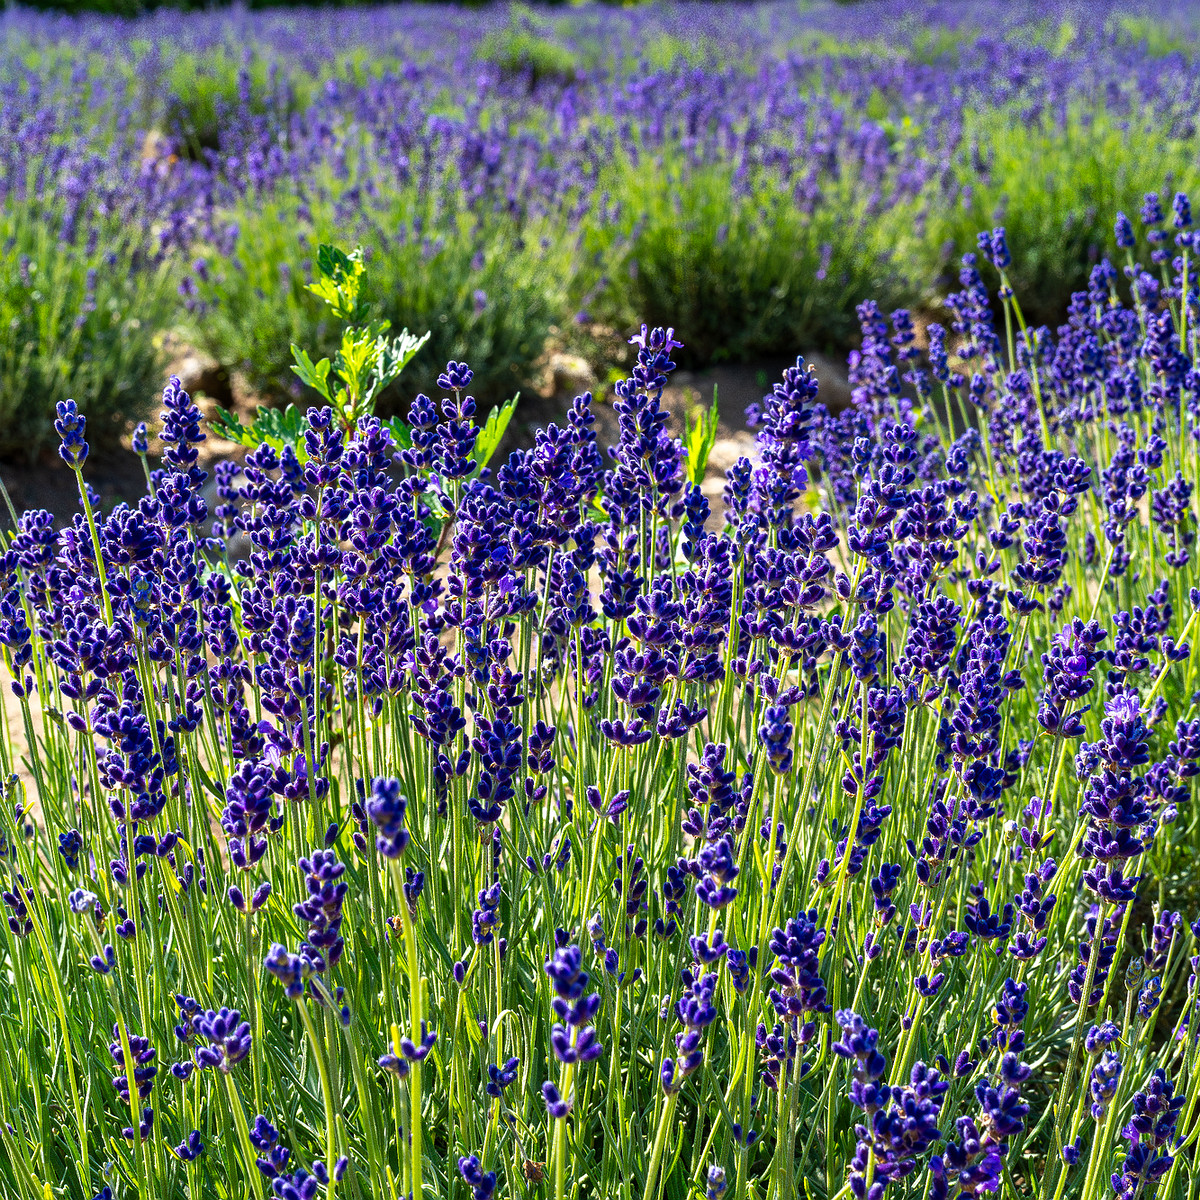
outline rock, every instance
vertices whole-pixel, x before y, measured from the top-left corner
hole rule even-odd
[[[231,403],[233,395],[229,374],[216,360],[200,351],[191,350],[182,358],[172,365],[172,373],[178,376],[185,391],[194,396],[201,394],[208,396],[224,407]]]
[[[754,463],[757,459],[754,435],[747,430],[737,430],[727,437],[718,437],[710,452],[707,464],[707,472],[709,476],[717,475],[723,480],[726,474],[740,458],[747,457]]]
[[[845,363],[834,360],[818,353],[805,354],[805,360],[814,367],[819,387],[819,397],[831,411],[837,412],[851,404],[851,390]]]
[[[144,136],[140,156],[142,161],[161,165],[175,162],[170,139],[163,132],[157,129],[149,129]]]
[[[598,381],[589,363],[580,356],[559,352],[551,353],[547,366],[547,372],[552,383],[554,394],[572,397],[594,390]]]

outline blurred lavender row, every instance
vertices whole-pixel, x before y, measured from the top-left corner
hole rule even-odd
[[[686,329],[690,360],[751,359],[815,349],[844,351],[858,336],[853,307],[867,296],[920,309],[953,275],[977,228],[1004,221],[1032,319],[1054,323],[1111,240],[1105,216],[1146,193],[1195,185],[1196,17],[1183,5],[877,4],[669,4],[628,10],[406,7],[153,14],[132,21],[6,11],[0,55],[0,180],[6,248],[0,319],[22,331],[0,362],[9,445],[44,438],[68,377],[100,436],[111,407],[120,419],[140,404],[107,330],[146,344],[143,377],[151,368],[150,330],[175,326],[268,397],[288,391],[288,343],[322,346],[324,330],[302,287],[318,239],[363,243],[394,324],[433,332],[430,363],[471,353],[481,394],[496,399],[521,385],[551,332],[601,327],[626,333],[643,319]],[[29,366],[51,352],[61,357],[33,388]],[[53,276],[55,339],[46,338],[46,278]],[[27,392],[40,417],[16,410]],[[90,392],[78,366],[96,363]],[[69,246],[70,266],[46,267]],[[72,329],[77,350],[55,348]]]

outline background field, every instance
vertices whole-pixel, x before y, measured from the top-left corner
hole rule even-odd
[[[375,303],[398,326],[434,335],[411,373],[413,387],[448,359],[470,355],[484,401],[528,387],[549,349],[583,354],[604,376],[624,335],[643,321],[676,326],[685,344],[683,365],[759,361],[816,350],[843,357],[857,337],[853,306],[865,298],[931,310],[981,227],[1005,223],[1015,259],[1014,282],[1033,321],[1057,324],[1097,256],[1112,250],[1111,213],[1136,208],[1144,191],[1193,187],[1197,174],[1197,17],[1186,5],[782,4],[466,9],[431,5],[311,10],[157,12],[133,20],[6,11],[0,43],[0,233],[5,249],[0,279],[0,454],[34,456],[45,446],[54,401],[73,395],[90,417],[93,434],[119,433],[148,409],[163,378],[167,330],[239,375],[254,396],[277,401],[295,390],[288,343],[326,349],[331,334],[304,288],[317,241],[360,242],[369,252]]]

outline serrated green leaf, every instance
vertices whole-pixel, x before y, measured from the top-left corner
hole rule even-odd
[[[351,270],[351,257],[334,245],[323,243],[319,245],[317,263],[318,271],[324,276],[337,282]]]
[[[321,394],[327,401],[331,399],[328,382],[331,364],[327,357],[314,364],[306,351],[293,343],[291,347],[294,362],[291,368],[301,381]]]
[[[391,338],[379,337],[376,342],[376,361],[375,366],[380,390],[395,380],[416,354],[428,341],[431,335],[428,331],[421,337],[413,336],[405,327],[399,335]]]
[[[474,454],[477,462],[477,473],[486,466],[498,447],[515,411],[519,398],[519,393],[502,406],[492,408],[485,423],[479,430],[476,441]]]
[[[244,425],[236,415],[218,407],[214,409],[213,413],[208,422],[218,436],[249,448],[253,448],[260,444],[252,429]]]
[[[234,415],[218,408],[209,422],[219,436],[253,449],[265,444],[278,451],[289,445],[293,447],[301,462],[307,461],[303,436],[308,427],[307,419],[294,404],[282,410],[260,406],[252,423],[246,426]]]
[[[340,305],[341,297],[339,288],[333,281],[326,279],[318,279],[309,284],[307,290],[332,307],[336,310]]]
[[[308,290],[329,305],[335,316],[348,321],[359,321],[365,313],[365,307],[359,303],[358,298],[365,269],[361,247],[357,248],[348,255],[337,247],[322,243],[318,248],[317,265],[318,277],[308,285]]]

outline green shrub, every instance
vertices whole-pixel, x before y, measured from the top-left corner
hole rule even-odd
[[[156,388],[162,384],[156,335],[170,320],[172,301],[166,270],[140,263],[136,236],[113,236],[90,249],[79,240],[63,243],[57,239],[59,216],[38,203],[9,202],[0,215],[0,329],[0,454],[24,453],[32,459],[53,436],[54,407],[59,401],[74,397],[87,418],[90,441],[115,440],[130,421],[138,420],[152,405]]]
[[[331,206],[313,205],[302,217],[293,199],[277,199],[239,212],[240,242],[232,258],[215,262],[199,291],[208,309],[193,323],[188,335],[226,366],[241,370],[264,399],[277,401],[296,392],[290,347],[294,342],[311,350],[314,357],[333,355],[341,328],[304,286],[313,264],[296,260],[297,231],[310,251],[320,242],[363,243],[369,262],[368,298],[376,315],[389,321],[393,329],[432,335],[400,388],[382,396],[379,411],[388,416],[429,382],[430,373],[450,359],[468,359],[476,374],[472,389],[482,403],[506,399],[525,383],[553,325],[563,320],[566,310],[567,249],[559,238],[544,246],[533,230],[521,236],[504,220],[478,224],[461,214],[442,214],[433,240],[388,236],[382,231],[412,226],[412,196],[392,194],[389,210],[372,223],[335,221]]]
[[[1153,57],[1164,57],[1180,53],[1190,60],[1195,55],[1197,47],[1193,31],[1183,28],[1168,14],[1157,13],[1153,15],[1120,14],[1113,17],[1110,23],[1118,39],[1135,46],[1143,47]]]
[[[532,83],[549,80],[567,83],[577,79],[580,64],[572,50],[552,38],[550,29],[527,7],[519,5],[513,8],[507,25],[488,34],[479,46],[478,55],[483,61],[494,63],[506,75],[529,75]]]
[[[307,81],[298,71],[283,73],[263,58],[225,47],[207,50],[202,53],[184,52],[173,58],[153,85],[154,93],[147,102],[151,121],[176,140],[190,157],[200,157],[204,151],[219,149],[222,123],[234,111],[256,116],[274,115],[282,126],[291,114],[306,106],[311,96]]]
[[[913,280],[956,279],[959,254],[974,247],[974,231],[1001,223],[1006,229],[1014,263],[1010,276],[1029,320],[1035,324],[1056,324],[1064,318],[1071,293],[1085,287],[1091,267],[1103,253],[1113,254],[1112,214],[1121,209],[1135,219],[1145,192],[1195,188],[1200,182],[1195,134],[1185,136],[1156,124],[1144,129],[1145,117],[1132,125],[1103,111],[1073,112],[1062,129],[1050,120],[1028,122],[1009,112],[974,115],[955,171],[967,186],[956,200],[931,206],[924,238],[915,247],[908,270]],[[977,146],[985,168],[977,172],[971,161],[971,145]],[[943,248],[952,246],[954,253],[945,257]]]
[[[749,194],[739,194],[729,167],[679,169],[666,164],[649,171],[627,162],[615,168],[611,187],[630,223],[624,227],[592,227],[585,244],[593,257],[598,252],[612,272],[588,308],[600,319],[623,328],[641,321],[685,330],[684,361],[699,362],[793,353],[797,347],[826,348],[845,347],[857,329],[853,306],[870,295],[896,300],[898,293],[886,251],[893,240],[887,231],[904,220],[901,212],[868,214],[850,184],[829,193],[810,216],[798,209],[790,190],[774,182],[753,186]]]

